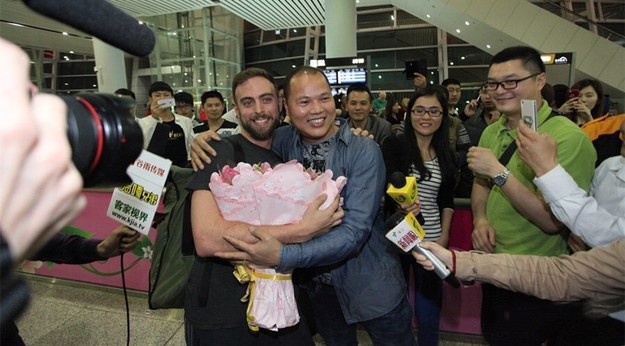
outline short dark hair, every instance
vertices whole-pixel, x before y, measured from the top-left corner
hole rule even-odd
[[[330,85],[326,75],[320,69],[305,65],[302,65],[291,71],[287,76],[285,80],[284,89],[284,95],[287,100],[290,93],[290,83],[293,78],[298,75],[310,73],[311,74],[319,74],[323,76],[329,87]]]
[[[180,91],[174,95],[175,102],[178,103],[184,104],[193,105],[194,102],[192,94],[189,93],[184,91]]]
[[[204,104],[208,98],[218,98],[222,104],[223,105],[225,105],[224,99],[222,94],[218,91],[216,90],[212,90],[210,91],[204,92],[201,96],[201,104],[204,105]]]
[[[355,92],[365,92],[367,93],[369,97],[369,101],[371,102],[373,101],[373,97],[370,90],[365,84],[361,83],[354,83],[356,84],[351,84],[348,88],[346,92],[347,99],[349,100],[349,97],[350,93]]]
[[[236,95],[236,90],[240,85],[244,83],[248,80],[255,77],[259,77],[267,79],[273,86],[274,90],[273,91],[277,97],[277,89],[275,81],[272,75],[268,72],[261,68],[252,67],[244,70],[235,75],[232,82],[232,95],[235,104],[237,104]]]
[[[461,84],[459,80],[453,78],[450,78],[446,79],[440,84],[444,86],[453,85],[457,85],[461,86]]]
[[[155,82],[150,86],[148,95],[151,96],[153,92],[162,91],[166,91],[170,92],[173,96],[173,89],[166,82],[160,81],[156,81],[158,82]]]
[[[136,98],[135,93],[130,90],[126,88],[119,88],[121,89],[117,89],[114,93],[116,95],[128,96],[135,100],[136,100]]]
[[[495,55],[491,60],[489,67],[494,64],[503,63],[512,60],[521,60],[524,67],[531,73],[545,73],[545,66],[541,58],[540,54],[536,49],[526,46],[515,46],[506,48]]]

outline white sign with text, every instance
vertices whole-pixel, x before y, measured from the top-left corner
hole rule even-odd
[[[147,151],[143,150],[141,154],[135,162],[126,170],[132,180],[131,184],[114,189],[107,213],[108,216],[146,235],[150,229],[167,177],[171,165],[171,161],[163,158]]]

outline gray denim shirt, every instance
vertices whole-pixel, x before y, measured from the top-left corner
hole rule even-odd
[[[283,245],[278,270],[289,270],[297,268],[309,268],[321,266],[331,266],[330,273],[346,322],[351,324],[379,317],[389,312],[399,304],[406,294],[407,289],[396,251],[392,248],[392,244],[384,237],[386,228],[380,206],[385,183],[385,168],[381,152],[377,144],[370,139],[353,136],[347,123],[343,122],[336,136],[335,148],[331,150],[326,162],[326,168],[332,170],[334,177],[343,176],[347,177],[347,183],[342,191],[344,215],[342,223],[327,233],[300,244]],[[303,143],[300,135],[293,126],[278,128],[273,139],[273,149],[284,161],[295,160],[302,161]]]

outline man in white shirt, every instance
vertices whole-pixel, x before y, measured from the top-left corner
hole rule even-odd
[[[184,167],[188,162],[190,158],[188,151],[193,139],[192,120],[187,117],[176,114],[171,111],[174,103],[173,91],[167,83],[159,81],[151,85],[149,91],[149,101],[151,114],[143,118],[138,121],[144,136],[144,149],[171,160],[173,165]],[[161,100],[171,99],[171,105],[162,102]]]
[[[613,241],[625,238],[625,142],[621,148],[621,155],[608,158],[596,169],[588,194],[578,186],[568,173],[560,166],[557,160],[557,144],[549,135],[534,132],[522,123],[518,132],[518,152],[522,160],[526,162],[534,171],[536,175],[534,182],[543,194],[545,200],[558,220],[564,224],[575,234],[581,237],[583,241],[592,247],[606,245]],[[621,137],[625,137],[625,120],[620,125]]]

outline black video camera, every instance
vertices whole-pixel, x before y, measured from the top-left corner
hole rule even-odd
[[[68,108],[68,137],[72,152],[72,158],[73,162],[83,178],[84,187],[117,187],[131,182],[125,171],[137,159],[143,148],[143,135],[140,127],[131,114],[135,102],[131,98],[105,94],[91,94],[85,93],[72,96],[66,96],[62,97]]]

